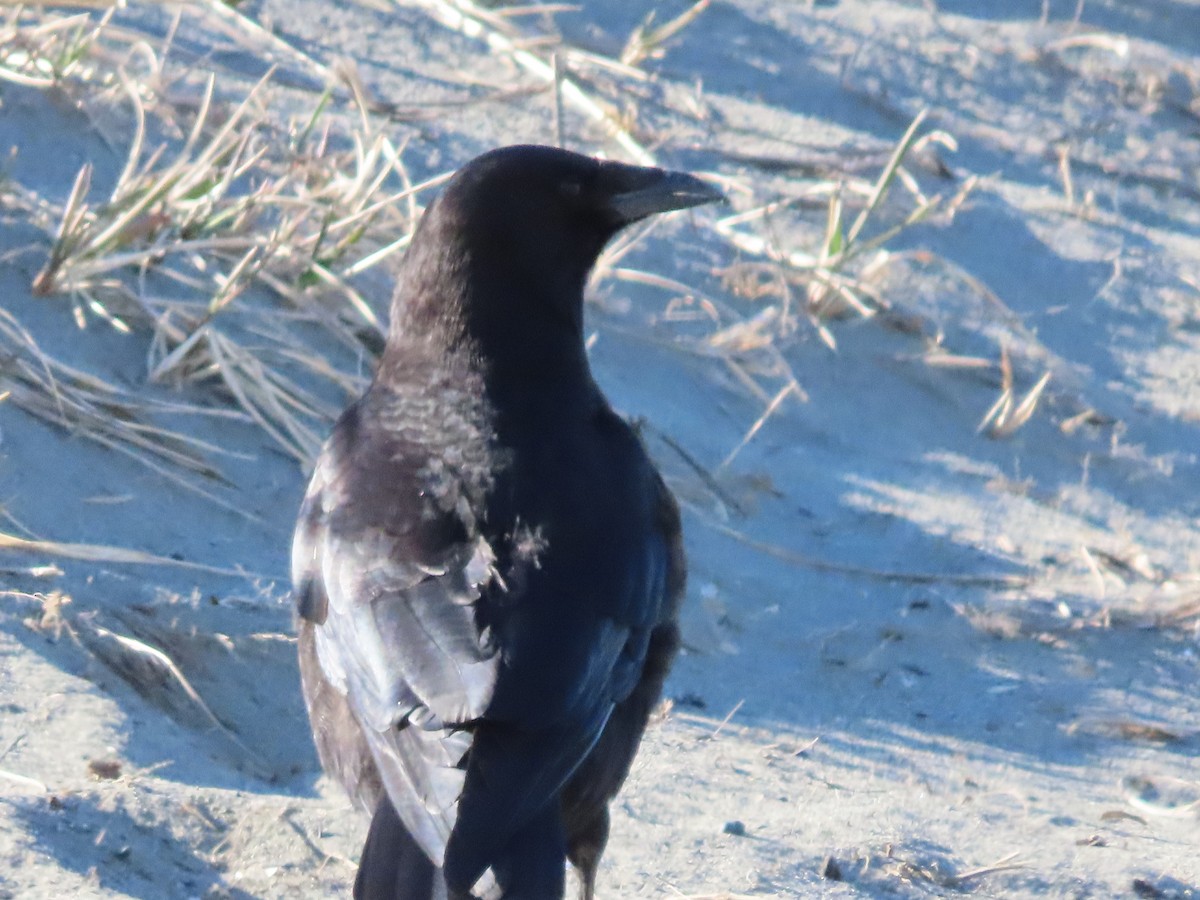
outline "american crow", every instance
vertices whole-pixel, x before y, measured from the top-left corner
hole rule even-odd
[[[357,898],[563,897],[566,858],[579,870],[583,896],[590,899],[609,828],[608,804],[625,778],[679,641],[676,620],[685,574],[678,508],[630,426],[616,415],[591,377],[583,340],[583,288],[589,272],[606,242],[624,226],[654,213],[718,200],[719,193],[690,175],[603,161],[552,148],[521,146],[486,152],[459,171],[424,215],[404,259],[385,350],[371,387],[341,416],[317,464],[297,525],[292,555],[303,688],[322,764],[373,817],[355,885]]]

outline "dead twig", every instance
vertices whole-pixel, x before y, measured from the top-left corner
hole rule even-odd
[[[162,650],[136,638],[114,632],[93,622],[90,618],[81,616],[75,619],[87,648],[141,693],[150,695],[148,699],[162,699],[155,696],[162,691],[162,675],[177,686],[205,720],[242,752],[264,778],[272,775],[269,765],[255,750],[248,746],[220,720],[173,660]]]
[[[156,555],[137,550],[115,546],[26,539],[0,532],[0,550],[57,556],[91,562],[99,562],[176,567],[216,574],[250,579],[267,577],[260,574],[250,573],[242,570],[219,567]]]
[[[960,586],[1007,588],[1020,588],[1032,583],[1032,576],[991,574],[963,574],[882,570],[818,559],[776,544],[758,540],[737,529],[715,520],[702,510],[685,501],[681,504],[692,512],[708,527],[764,554],[799,567],[880,581],[911,584],[948,584]]]

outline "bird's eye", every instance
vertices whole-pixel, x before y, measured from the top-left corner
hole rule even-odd
[[[560,191],[563,196],[570,198],[576,198],[580,196],[582,192],[582,185],[577,181],[567,181],[560,184]]]

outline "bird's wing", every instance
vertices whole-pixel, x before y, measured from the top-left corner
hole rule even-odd
[[[661,478],[655,476],[655,523],[665,567],[661,598],[649,635],[645,656],[638,667],[633,687],[626,695],[620,697],[600,738],[584,762],[573,775],[564,795],[565,822],[573,841],[598,843],[602,848],[605,838],[591,832],[601,822],[604,811],[627,777],[642,736],[654,707],[658,703],[666,676],[681,644],[677,619],[686,584],[686,565],[678,504]]]
[[[468,540],[453,515],[423,508],[411,472],[398,462],[402,454],[370,446],[372,438],[339,426],[318,463],[303,506],[293,544],[293,574],[300,616],[313,627],[315,655],[325,681],[346,699],[379,770],[379,776],[405,824],[433,860],[439,861],[452,824],[464,774],[459,765],[469,745],[469,735],[453,728],[480,717],[491,699],[498,663],[496,652],[476,625],[476,605],[491,574],[492,551],[483,539]]]
[[[365,428],[352,410],[335,431],[314,473],[293,544],[293,572],[301,618],[312,625],[314,654],[326,682],[346,698],[397,813],[430,858],[473,883],[515,833],[551,801],[594,746],[614,709],[634,689],[645,663],[650,632],[658,622],[669,576],[672,539],[661,528],[617,527],[602,535],[572,502],[554,499],[555,491],[531,492],[563,506],[544,513],[559,526],[543,552],[523,552],[521,534],[502,535],[491,545],[468,526],[463,516],[423,497],[428,494],[393,437]],[[629,459],[630,483],[618,489],[649,503],[648,464],[637,454]],[[613,553],[595,542],[608,538]]]
[[[670,659],[649,661],[656,629],[668,618],[682,586],[682,557],[675,506],[629,428],[613,416],[597,440],[602,456],[615,459],[598,480],[583,466],[581,478],[562,473],[538,497],[553,507],[531,520],[549,522],[544,553],[510,574],[511,560],[504,545],[497,561],[500,577],[517,595],[496,627],[506,660],[485,722],[475,733],[457,828],[445,855],[447,876],[467,885],[495,853],[504,852],[498,842],[551,802],[558,802],[563,788],[596,747],[616,711],[635,694],[649,664],[666,666]],[[631,744],[614,747],[623,755],[615,764],[619,775],[602,795],[605,803],[623,778],[645,723],[644,716],[629,729]],[[663,673],[658,673],[651,694],[656,698]],[[505,608],[500,599],[488,611]],[[570,458],[585,459],[584,451]]]
[[[687,579],[687,562],[683,540],[681,516],[679,504],[659,473],[655,472],[655,522],[665,550],[665,574],[662,601],[658,610],[658,624],[674,623],[678,616],[685,592]]]

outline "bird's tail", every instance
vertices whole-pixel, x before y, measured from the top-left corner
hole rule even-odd
[[[402,823],[386,793],[377,805],[363,850],[353,892],[354,900],[448,900],[445,882],[440,869],[433,864]]]

